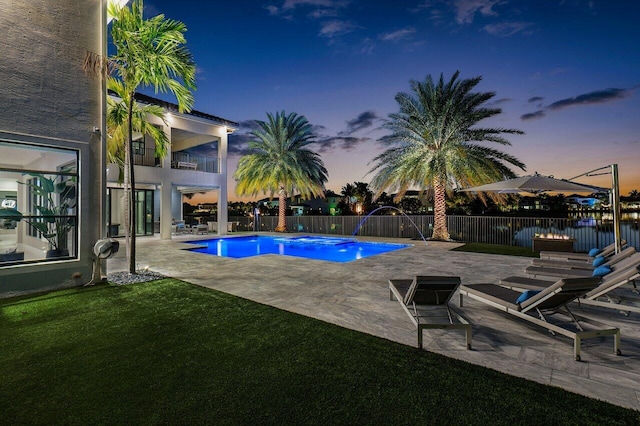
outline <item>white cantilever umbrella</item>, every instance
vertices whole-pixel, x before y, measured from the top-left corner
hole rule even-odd
[[[587,176],[597,176],[591,173],[610,167],[613,181],[611,189],[575,183],[571,181],[562,179],[557,179],[552,176],[544,176],[537,173],[533,175],[520,177],[497,182],[493,183],[459,190],[465,192],[484,192],[507,193],[520,193],[525,192],[533,194],[537,194],[545,192],[568,193],[581,193],[612,192],[613,197],[614,236],[616,244],[616,253],[621,250],[620,224],[619,221],[620,212],[619,205],[619,193],[618,174],[617,163],[612,165],[592,171],[576,177]]]
[[[544,176],[536,173],[533,175],[525,176],[474,187],[462,189],[458,191],[475,192],[516,193],[526,192],[533,194],[538,194],[544,192],[575,193],[586,192],[590,193],[601,192],[607,192],[609,189],[581,184],[562,179],[557,179],[552,176]]]

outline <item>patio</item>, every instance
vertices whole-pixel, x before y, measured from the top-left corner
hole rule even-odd
[[[189,246],[184,242],[208,237],[188,235],[176,237],[172,241],[153,238],[138,238],[138,264],[169,276],[200,285],[415,347],[416,343],[416,330],[396,301],[389,300],[388,278],[411,278],[417,274],[441,274],[461,276],[463,284],[497,281],[509,275],[522,272],[531,259],[524,258],[448,251],[458,245],[454,243],[429,242],[428,246],[414,240],[414,247],[344,264],[270,255],[241,259],[222,258],[180,250]],[[545,384],[554,386],[625,407],[640,410],[640,315],[632,313],[628,318],[612,310],[574,308],[574,312],[620,328],[622,333],[622,357],[612,354],[612,337],[583,341],[582,362],[573,361],[572,342],[561,336],[555,336],[466,297],[463,311],[473,323],[473,350],[466,351],[462,331],[424,331],[424,345],[427,350]],[[108,260],[109,273],[127,269],[124,246],[118,256]],[[378,241],[407,243],[406,239],[370,239]]]

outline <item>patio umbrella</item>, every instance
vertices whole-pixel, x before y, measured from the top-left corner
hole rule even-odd
[[[610,166],[613,179],[613,183],[611,189],[576,183],[565,179],[557,179],[552,176],[547,176],[539,175],[537,172],[533,175],[520,177],[497,182],[493,183],[459,190],[465,192],[484,192],[507,193],[517,193],[526,192],[536,195],[543,192],[574,193],[584,192],[588,193],[601,192],[613,192],[614,237],[616,242],[616,252],[621,251],[621,243],[619,219],[619,194],[617,173],[617,164]],[[593,176],[592,171],[579,176]]]
[[[472,192],[518,193],[525,192],[533,194],[538,194],[544,192],[577,193],[582,192],[594,193],[595,192],[607,192],[609,189],[586,185],[577,183],[562,179],[557,179],[552,176],[544,176],[536,173],[533,175],[525,176],[506,180],[493,183],[459,190],[459,191]]]

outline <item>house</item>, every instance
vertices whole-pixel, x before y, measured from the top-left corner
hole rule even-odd
[[[336,194],[332,191],[328,190],[323,197],[315,197],[310,199],[306,199],[299,195],[295,195],[287,198],[287,207],[291,209],[294,216],[307,215],[331,215],[340,214],[337,206],[340,200],[340,196]],[[270,210],[276,210],[279,205],[279,198],[264,198],[257,201],[257,205]]]
[[[96,242],[112,233],[119,234],[122,214],[121,191],[113,165],[106,164],[106,93],[104,79],[85,72],[85,60],[92,55],[103,58],[107,53],[107,1],[103,0],[31,0],[27,2],[11,2],[11,7],[2,8],[0,48],[2,55],[0,68],[0,297],[84,284],[91,279],[94,258],[93,249]],[[197,111],[180,115],[173,104],[138,95],[137,101],[159,103],[167,112],[168,126],[158,120],[172,142],[171,155],[161,161],[149,150],[152,142],[142,137],[135,141],[136,178],[141,220],[137,232],[144,235],[153,233],[157,224],[161,238],[171,238],[171,219],[181,219],[181,195],[193,192],[218,191],[219,202],[226,205],[219,209],[218,221],[226,223],[227,135],[237,127],[237,123]],[[123,3],[127,0],[108,0]]]
[[[60,0],[54,1],[33,0],[26,2],[4,2],[0,24],[0,50],[2,57],[0,64],[0,194],[6,202],[0,215],[3,225],[0,230],[0,296],[82,284],[91,278],[94,243],[103,236],[106,221],[105,196],[105,113],[106,99],[102,79],[86,74],[82,67],[89,51],[103,56],[106,51],[106,2],[102,0]],[[51,195],[53,221],[46,223],[41,209],[46,208],[46,195]],[[54,181],[58,184],[58,192],[37,192],[36,187]],[[12,220],[6,216],[18,212],[25,216],[22,220]],[[49,226],[48,240],[36,226]]]
[[[171,222],[183,220],[183,194],[207,192],[215,192],[218,201],[217,216],[217,223],[227,223],[228,200],[227,189],[227,157],[228,135],[239,127],[238,123],[202,112],[193,110],[189,113],[178,113],[178,105],[141,94],[136,94],[136,102],[159,105],[166,111],[165,116],[166,124],[156,116],[150,116],[148,121],[162,128],[170,143],[170,153],[163,159],[155,157],[155,143],[150,136],[139,134],[134,140],[134,154],[137,208],[142,213],[137,216],[144,219],[137,222],[137,235],[152,235],[159,232],[161,239],[171,239]],[[124,235],[124,194],[122,185],[118,183],[119,171],[116,164],[108,164],[107,169],[107,219],[110,236]],[[223,234],[227,233],[227,227],[217,227],[218,233]]]

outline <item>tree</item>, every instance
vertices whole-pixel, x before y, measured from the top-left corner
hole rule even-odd
[[[455,72],[448,82],[444,81],[442,74],[436,84],[429,74],[424,82],[411,81],[412,94],[398,93],[395,98],[400,108],[400,112],[390,114],[383,127],[392,132],[379,140],[391,147],[374,159],[375,165],[369,172],[377,171],[371,184],[379,193],[387,188],[398,191],[396,199],[400,199],[409,188],[413,186],[425,189],[432,186],[434,193],[434,224],[433,239],[448,240],[449,236],[446,223],[446,191],[455,185],[462,187],[474,186],[516,176],[505,163],[524,169],[524,164],[516,158],[499,150],[481,145],[485,142],[493,142],[502,145],[511,145],[501,134],[523,134],[520,130],[497,128],[472,128],[480,121],[500,113],[502,109],[486,107],[482,105],[495,96],[494,92],[471,92],[480,81],[481,77],[463,80],[458,80],[459,72]]]
[[[193,107],[194,99],[191,90],[195,89],[195,65],[191,55],[185,46],[186,40],[184,36],[187,27],[181,22],[167,19],[162,14],[146,20],[143,17],[143,0],[134,0],[130,8],[118,6],[114,3],[109,3],[109,14],[113,17],[111,35],[116,52],[109,60],[110,65],[122,85],[128,107],[127,108],[126,140],[124,152],[125,186],[125,204],[128,208],[129,226],[125,226],[125,236],[127,241],[130,273],[135,273],[136,244],[135,221],[135,183],[134,164],[132,159],[135,103],[134,95],[140,87],[153,87],[156,92],[170,92],[177,98],[179,113],[187,112]]]
[[[142,105],[135,102],[130,103],[128,98],[129,94],[120,80],[108,76],[107,81],[107,89],[113,96],[107,97],[107,161],[117,164],[120,170],[119,182],[124,183],[124,175],[129,172],[125,168],[125,151],[128,138],[128,125],[129,105],[133,106],[132,116],[132,125],[133,131],[142,135],[150,135],[155,143],[155,156],[162,159],[168,154],[169,141],[167,136],[159,127],[155,126],[148,121],[148,116],[154,116],[166,123],[163,107],[157,105],[147,104]],[[125,221],[129,220],[126,213]],[[129,226],[125,222],[125,228]]]
[[[282,111],[274,115],[267,112],[267,121],[256,121],[259,128],[251,132],[255,139],[249,143],[250,154],[243,156],[240,160],[234,177],[237,181],[236,194],[255,196],[261,191],[273,197],[277,192],[279,203],[277,232],[286,232],[286,202],[288,195],[297,191],[304,200],[324,194],[324,185],[327,181],[327,171],[319,155],[306,147],[315,142],[312,127],[305,117],[294,113],[287,115]]]
[[[373,198],[373,192],[369,188],[369,184],[364,182],[355,182],[355,194],[357,201],[360,205],[361,209],[361,213],[367,213],[371,207],[372,202]]]
[[[343,204],[348,210],[351,215],[354,211],[354,206],[356,198],[356,189],[354,185],[348,183],[341,188],[341,193]]]

